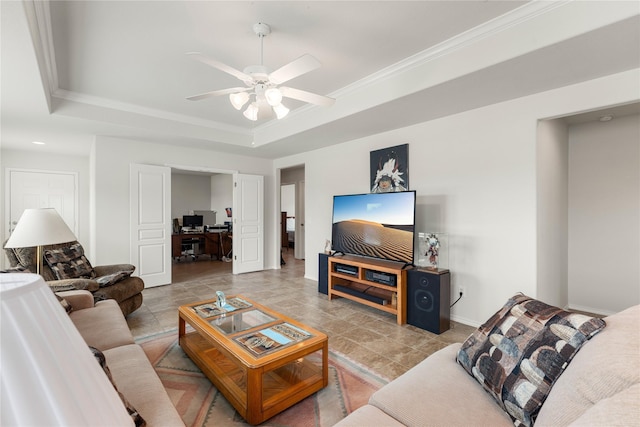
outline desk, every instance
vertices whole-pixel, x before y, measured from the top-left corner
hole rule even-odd
[[[172,234],[172,258],[180,258],[182,254],[182,245],[183,241],[188,240],[199,239],[201,246],[203,243],[204,247],[201,253],[209,255],[213,259],[214,254],[219,261],[220,259],[230,251],[230,239],[227,238],[229,233],[225,232],[209,232],[205,233],[190,233]]]

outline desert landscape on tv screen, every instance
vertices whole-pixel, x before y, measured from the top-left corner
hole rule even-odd
[[[411,263],[413,259],[413,233],[399,228],[389,227],[377,223],[359,220],[348,220],[335,223],[333,227],[334,250],[349,254],[355,254],[370,257],[386,259]]]
[[[334,203],[332,238],[333,249],[340,252],[409,263],[413,262],[413,249],[414,213],[415,195],[411,192],[405,193],[381,194],[368,194],[348,196],[335,196]]]

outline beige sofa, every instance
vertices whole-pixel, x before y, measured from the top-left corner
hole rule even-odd
[[[542,406],[535,422],[535,426],[640,426],[640,306],[635,306],[606,318],[606,327],[583,345],[553,386]],[[437,352],[372,395],[367,406],[362,406],[336,425],[341,426],[514,426],[513,422],[490,395],[456,361],[456,356],[461,346],[458,342]]]
[[[107,365],[112,375],[116,387],[138,412],[146,422],[147,427],[162,426],[184,426],[182,419],[173,405],[154,369],[140,346],[135,343],[119,305],[112,299],[95,303],[91,293],[83,290],[58,292],[73,308],[69,315],[72,321],[88,345],[101,350],[105,356]]]

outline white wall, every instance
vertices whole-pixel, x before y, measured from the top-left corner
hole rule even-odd
[[[233,197],[233,176],[230,174],[216,174],[211,177],[211,205],[210,209],[217,212],[216,221],[219,224],[224,224],[225,221],[230,221],[231,219],[227,217],[225,208],[232,207]]]
[[[285,185],[281,185],[281,211],[287,213],[287,216],[295,217],[295,184],[287,184]]]
[[[571,307],[588,311],[611,313],[619,311],[640,301],[640,119],[638,115],[617,118],[608,122],[593,122],[571,126],[569,134],[569,302]]]
[[[540,119],[556,117],[638,100],[640,89],[640,74],[638,69],[482,108],[330,147],[277,160],[273,166],[280,169],[304,163],[306,171],[306,250],[305,273],[307,278],[317,279],[317,257],[310,255],[323,251],[325,240],[331,237],[332,195],[337,194],[367,192],[369,177],[369,151],[408,142],[411,188],[418,193],[418,228],[438,229],[449,233],[450,247],[449,254],[453,293],[457,284],[466,286],[466,295],[452,310],[452,318],[470,324],[481,324],[512,295],[520,291],[535,297],[538,293],[537,284],[537,124]]]
[[[265,224],[276,224],[274,199],[276,200],[272,161],[263,159],[220,153],[214,154],[210,151],[163,145],[156,145],[142,142],[105,137],[97,137],[94,151],[95,167],[92,173],[95,182],[94,191],[97,196],[93,214],[95,215],[95,232],[96,240],[99,244],[96,249],[96,257],[99,263],[108,264],[121,261],[123,257],[129,260],[129,165],[133,163],[162,165],[168,163],[213,169],[236,170],[243,173],[265,176]],[[275,237],[276,231],[274,227],[265,227],[265,268],[276,268],[279,264],[279,254]]]
[[[567,279],[568,257],[568,128],[562,119],[540,121],[537,128],[537,183],[538,189],[537,196],[538,200],[537,207],[537,284],[538,298],[550,304],[565,308],[569,304]]]
[[[301,181],[305,180],[305,167],[295,167],[293,168],[289,168],[281,170],[281,185],[290,184],[295,184]]]
[[[177,173],[173,172],[171,176],[171,218],[178,218],[182,221],[182,216],[192,214],[194,210],[211,210],[211,180],[210,176]]]

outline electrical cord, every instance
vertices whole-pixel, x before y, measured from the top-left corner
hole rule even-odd
[[[462,298],[463,294],[464,293],[460,292],[459,297],[455,302],[454,300],[454,303],[450,305],[450,309],[452,307]]]

